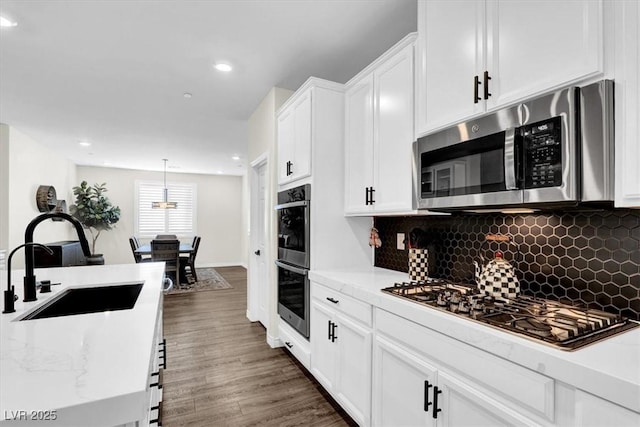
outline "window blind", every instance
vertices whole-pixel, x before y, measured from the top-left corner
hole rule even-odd
[[[164,196],[164,184],[160,182],[148,182],[136,181],[137,209],[136,235],[140,237],[154,237],[158,234],[175,234],[179,236],[190,236],[196,234],[196,184],[190,183],[167,183],[168,195],[168,200],[177,203],[177,209],[152,209],[152,202],[162,201]]]

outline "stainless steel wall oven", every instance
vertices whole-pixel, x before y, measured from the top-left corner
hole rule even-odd
[[[310,233],[310,185],[308,184],[286,190],[278,193],[278,202],[276,206],[278,222],[278,258],[275,263],[278,269],[278,312],[281,317],[301,334],[305,337],[309,337],[310,292],[308,274],[310,263],[309,237]]]

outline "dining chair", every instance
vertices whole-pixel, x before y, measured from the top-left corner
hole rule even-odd
[[[136,263],[145,262],[147,262],[151,261],[151,257],[148,256],[144,256],[136,252],[136,251],[140,246],[138,239],[134,236],[133,236],[129,238],[129,241],[134,259]]]
[[[156,235],[155,239],[158,240],[176,240],[177,238],[177,236],[173,234],[158,234],[160,235]]]
[[[192,246],[193,248],[188,257],[182,257],[181,261],[183,265],[182,268],[185,274],[188,266],[188,274],[190,274],[197,283],[198,280],[195,265],[195,261],[197,254],[201,238],[200,236],[195,236],[193,242]]]
[[[152,261],[165,261],[165,275],[170,276],[177,287],[181,283],[180,278],[180,272],[179,249],[180,242],[177,240],[159,240],[155,239],[151,241],[151,257]]]

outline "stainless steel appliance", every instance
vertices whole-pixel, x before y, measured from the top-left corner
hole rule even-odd
[[[497,299],[480,294],[476,286],[454,283],[440,279],[428,279],[427,281],[398,283],[391,287],[382,289],[383,292],[419,303],[432,308],[441,310],[558,348],[571,351],[630,329],[640,326],[637,322],[603,311],[573,306],[555,301],[525,296],[520,296],[506,300]]]
[[[305,337],[309,337],[310,292],[308,274],[310,263],[309,237],[310,233],[310,184],[288,189],[278,193],[278,203],[276,207],[278,220],[278,258],[275,263],[278,269],[278,312],[281,317],[301,334]]]
[[[414,161],[417,174],[417,200],[419,209],[448,210],[496,208],[565,206],[593,202],[611,202],[613,198],[613,82],[608,79],[583,87],[570,87],[490,114],[418,139],[414,144]]]

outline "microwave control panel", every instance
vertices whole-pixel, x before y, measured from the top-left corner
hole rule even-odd
[[[523,141],[524,157],[524,188],[528,189],[560,186],[562,182],[561,117],[554,118],[523,126],[518,129]]]

